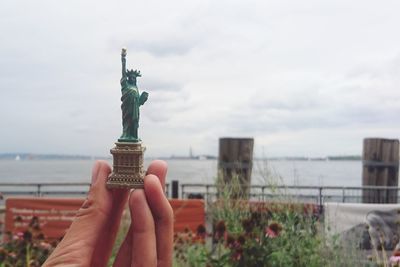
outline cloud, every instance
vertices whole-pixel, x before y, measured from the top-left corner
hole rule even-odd
[[[120,135],[121,127],[120,94],[120,47],[128,46],[128,68],[139,68],[144,75],[138,82],[139,89],[150,92],[149,100],[141,109],[141,133],[151,146],[155,155],[186,154],[189,146],[201,153],[216,154],[218,136],[254,136],[257,144],[265,145],[270,152],[291,154],[314,153],[322,146],[325,154],[334,154],[344,150],[359,153],[358,142],[365,135],[394,135],[399,130],[400,84],[400,37],[397,33],[399,3],[389,2],[384,5],[371,1],[336,2],[326,3],[314,0],[298,3],[291,1],[253,1],[249,4],[242,1],[149,1],[134,3],[130,1],[117,2],[71,1],[60,4],[47,1],[32,4],[6,0],[0,11],[0,29],[4,37],[0,45],[0,120],[6,126],[1,131],[0,151],[16,151],[85,154],[101,155],[108,152],[110,145]],[[346,147],[335,141],[334,134],[340,137]],[[332,138],[330,146],[319,135]]]
[[[176,56],[174,55],[180,56],[184,55],[190,52],[196,45],[195,41],[191,41],[184,38],[175,38],[173,36],[164,39],[144,40],[133,40],[129,42],[127,46],[133,49],[137,52],[141,52],[141,51],[149,53],[155,57]]]
[[[143,82],[138,82],[140,83],[140,87],[147,88],[152,91],[181,91],[183,87],[183,84],[181,84],[176,81],[162,81],[162,79],[157,79],[157,77],[152,77],[149,79],[144,79]]]

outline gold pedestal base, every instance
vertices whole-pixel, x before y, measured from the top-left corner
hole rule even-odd
[[[144,188],[144,180],[145,172],[143,166],[143,158],[145,149],[140,142],[136,143],[120,142],[115,142],[116,146],[110,150],[110,151],[113,156],[113,169],[112,173],[108,176],[107,187],[110,188]]]

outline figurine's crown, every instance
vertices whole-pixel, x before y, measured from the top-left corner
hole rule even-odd
[[[140,77],[141,77],[141,75],[140,71],[136,70],[127,70],[127,76]]]

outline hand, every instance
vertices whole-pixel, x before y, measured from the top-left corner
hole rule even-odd
[[[106,188],[106,181],[111,169],[105,161],[97,161],[94,166],[92,174],[92,184],[86,200],[78,212],[76,217],[63,239],[47,260],[43,266],[106,266],[115,240],[123,211],[129,195],[129,206],[132,220],[130,228],[123,243],[120,248],[113,266],[162,266],[172,266],[173,233],[173,214],[172,209],[164,193],[167,164],[162,161],[155,161],[150,164],[144,182],[144,190],[140,189],[133,190],[130,194],[127,190],[120,190],[116,189],[110,190]]]

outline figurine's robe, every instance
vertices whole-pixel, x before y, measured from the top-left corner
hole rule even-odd
[[[134,136],[138,133],[136,131],[139,125],[139,94],[137,86],[128,83],[126,78],[121,78],[121,89],[122,95],[121,99],[122,103],[121,105],[122,113],[124,134],[126,134],[129,136]]]

